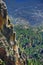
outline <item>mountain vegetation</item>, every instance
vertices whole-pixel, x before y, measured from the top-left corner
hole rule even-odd
[[[42,25],[38,26],[35,26],[33,27],[29,25],[19,24],[15,24],[14,29],[16,32],[16,38],[21,49],[21,51],[26,53],[28,61],[28,65],[43,65],[43,26]]]

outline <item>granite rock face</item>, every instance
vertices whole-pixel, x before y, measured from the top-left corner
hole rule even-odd
[[[7,13],[7,7],[5,3],[3,0],[0,0],[0,22],[1,24],[0,24],[0,27],[1,29],[0,29],[0,59],[5,62],[5,65],[24,65],[26,59],[25,58],[20,58],[23,56],[20,57],[19,50],[18,49],[19,49],[19,45],[17,44],[17,41],[16,41],[16,36],[15,36],[15,33],[13,29],[13,24],[11,24],[9,18],[6,17],[9,14]],[[2,24],[3,24],[3,29],[2,29]],[[3,22],[5,23],[3,24]],[[2,20],[2,19],[4,19]],[[6,20],[7,19],[7,20]],[[7,23],[8,23],[8,24]],[[7,25],[6,25],[7,24]],[[21,52],[22,53],[22,52]],[[23,54],[22,55],[23,55]],[[21,61],[22,60],[22,61]]]
[[[2,0],[0,0],[0,14],[3,15],[1,16],[5,18],[8,12],[7,11],[7,7],[4,1]]]

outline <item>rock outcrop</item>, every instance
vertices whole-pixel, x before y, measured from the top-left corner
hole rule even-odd
[[[19,49],[16,39],[16,36],[14,31],[13,30],[13,24],[11,24],[9,19],[8,16],[7,8],[5,2],[2,0],[0,0],[0,59],[5,62],[6,65],[25,65],[23,60],[24,59],[20,58],[20,56],[18,49]]]
[[[20,47],[19,49],[16,39],[16,34],[13,30],[13,24],[10,23],[10,18],[9,20],[8,14],[7,7],[4,1],[2,0],[0,0],[0,62],[2,63],[1,60],[5,62],[5,65],[27,65],[25,63],[26,59],[25,58],[27,57],[23,58],[24,55],[20,52],[19,54]],[[1,65],[2,65],[3,64],[1,64]]]

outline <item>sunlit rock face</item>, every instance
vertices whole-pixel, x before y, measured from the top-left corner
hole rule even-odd
[[[0,28],[1,28],[3,21],[2,23],[2,18],[0,16]]]
[[[5,2],[4,2],[1,0],[0,1],[0,30],[3,26],[3,24],[7,18],[7,8]]]

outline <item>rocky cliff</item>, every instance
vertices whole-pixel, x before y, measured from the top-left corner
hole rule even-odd
[[[20,51],[19,53],[20,49],[17,43],[16,39],[16,35],[14,34],[16,34],[13,30],[13,24],[11,24],[9,19],[6,5],[4,1],[2,0],[0,0],[0,64],[3,65],[3,61],[5,65],[25,65],[25,58],[22,58],[21,52]]]

